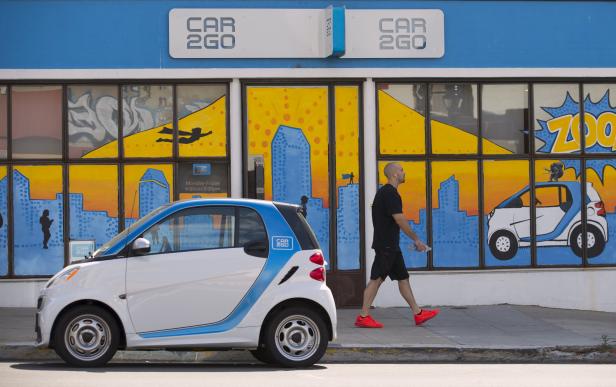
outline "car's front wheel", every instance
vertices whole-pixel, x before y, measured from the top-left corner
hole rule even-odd
[[[591,258],[598,256],[603,250],[605,246],[605,239],[599,229],[595,226],[588,224],[587,227],[587,249],[588,257]],[[577,256],[581,257],[583,253],[582,245],[583,247],[583,233],[582,226],[577,226],[571,234],[569,242],[572,250]]]
[[[73,366],[84,367],[96,367],[104,365],[114,356],[119,344],[119,329],[115,318],[107,311],[100,307],[92,305],[82,305],[71,309],[64,313],[60,318],[54,331],[53,341],[55,351],[64,361]]]
[[[264,349],[267,355],[267,359],[285,367],[306,367],[312,365],[321,359],[326,350],[328,342],[328,332],[323,318],[311,308],[291,307],[278,312],[266,325],[263,337]]]
[[[499,230],[494,233],[491,237],[489,243],[490,250],[495,258],[502,260],[508,260],[514,257],[517,252],[518,248],[518,243],[516,238],[514,234],[508,231],[504,230]]]

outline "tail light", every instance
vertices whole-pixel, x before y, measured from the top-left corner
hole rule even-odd
[[[318,267],[310,272],[310,277],[315,280],[323,282],[325,281],[325,269],[322,267]]]
[[[597,215],[605,217],[606,215],[604,204],[602,201],[600,201],[594,203],[594,208],[595,206]]]
[[[311,262],[321,266],[324,265],[324,258],[321,252],[317,252],[312,255],[311,255],[309,259]]]
[[[313,263],[320,266],[319,267],[311,271],[309,275],[312,279],[323,282],[325,281],[325,271],[324,267],[325,261],[322,252],[316,252],[310,256],[309,260]]]

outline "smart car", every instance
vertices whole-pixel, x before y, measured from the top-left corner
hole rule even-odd
[[[544,182],[536,184],[535,193],[537,246],[569,246],[577,256],[582,256],[583,250],[583,231],[581,215],[582,202],[579,182]],[[488,216],[488,242],[490,250],[496,259],[507,260],[513,258],[519,247],[529,247],[531,242],[530,221],[530,190],[528,186],[497,206]],[[585,202],[587,218],[587,253],[590,258],[598,256],[603,250],[608,239],[608,227],[604,205],[591,183],[587,183],[586,188],[587,196]]]
[[[87,259],[68,266],[49,280],[38,298],[36,321],[37,346],[52,347],[62,359],[71,365],[88,367],[105,365],[118,349],[249,349],[258,360],[287,367],[302,367],[312,365],[322,357],[330,341],[336,338],[336,310],[332,294],[325,281],[324,258],[314,234],[297,206],[267,201],[235,199],[193,199],[162,206],[143,217],[101,247]]]

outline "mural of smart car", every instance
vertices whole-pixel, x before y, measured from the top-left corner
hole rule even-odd
[[[583,231],[581,215],[582,202],[579,182],[543,182],[536,184],[535,193],[536,219],[536,240],[537,246],[569,246],[576,256],[582,256],[583,250]],[[488,245],[494,257],[501,260],[508,260],[514,257],[519,247],[529,247],[531,243],[530,189],[528,186],[523,189],[501,203],[488,216]],[[590,258],[598,256],[603,250],[608,238],[608,226],[604,204],[591,183],[587,183],[586,188],[587,196],[584,202],[587,213],[587,251]]]
[[[332,294],[325,282],[324,258],[313,232],[301,213],[301,207],[282,203],[242,199],[193,199],[162,206],[142,218],[104,245],[89,258],[69,266],[50,279],[39,295],[36,318],[37,347],[53,347],[60,357],[71,365],[83,367],[102,366],[112,358],[117,349],[248,349],[258,360],[287,367],[304,367],[313,364],[323,356],[329,341],[336,339],[336,310]]]

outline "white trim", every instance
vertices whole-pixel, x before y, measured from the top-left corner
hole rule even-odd
[[[378,180],[377,159],[376,138],[376,111],[375,84],[373,80],[369,78],[363,84],[363,111],[364,115],[363,128],[364,144],[363,142],[364,160],[363,159],[364,210],[365,218],[364,223],[365,247],[366,257],[365,261],[366,265],[366,281],[369,281],[370,271],[374,258],[374,253],[372,249],[373,227],[371,215],[371,204],[377,189]]]
[[[193,79],[206,78],[211,79],[270,78],[491,78],[544,77],[548,78],[561,77],[576,77],[580,78],[593,77],[616,77],[616,67],[612,68],[243,68],[239,69],[229,68],[157,69],[5,69],[0,70],[0,80],[35,80],[40,79],[61,80],[122,79]]]
[[[231,198],[241,198],[242,196],[242,144],[242,121],[241,112],[242,106],[241,85],[239,79],[233,79],[230,85],[229,107],[230,105],[229,122],[230,127],[229,134],[230,168]]]

